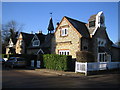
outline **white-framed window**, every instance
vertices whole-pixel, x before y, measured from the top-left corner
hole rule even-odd
[[[69,55],[70,53],[70,51],[68,50],[59,50],[59,55]]]
[[[61,36],[67,36],[68,34],[68,28],[62,28],[61,31]]]
[[[105,53],[98,53],[98,58],[99,62],[105,62]]]
[[[34,40],[32,44],[34,46],[39,46],[40,45],[40,41],[38,40]]]
[[[99,38],[97,39],[98,43],[98,46],[103,46],[104,47],[106,43],[106,40],[104,39]]]
[[[104,53],[98,53],[98,61],[101,62],[111,62],[111,55]]]

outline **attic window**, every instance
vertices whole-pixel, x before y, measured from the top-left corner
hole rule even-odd
[[[95,21],[90,21],[89,23],[89,27],[95,27]]]
[[[39,46],[40,45],[40,41],[38,40],[34,40],[32,45],[35,46]]]
[[[99,38],[98,39],[98,46],[105,46],[106,42],[106,40]]]
[[[68,34],[68,28],[62,28],[61,31],[61,36],[67,36]]]

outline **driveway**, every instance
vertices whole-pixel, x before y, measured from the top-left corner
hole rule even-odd
[[[119,88],[120,85],[119,80],[120,73],[118,71],[114,71],[109,73],[97,75],[86,76],[78,74],[76,74],[72,72],[70,73],[69,71],[68,73],[58,72],[51,70],[41,69],[37,70],[33,70],[17,69],[12,69],[8,70],[4,69],[2,72],[3,77],[1,78],[3,79],[2,83],[2,87],[5,88]]]

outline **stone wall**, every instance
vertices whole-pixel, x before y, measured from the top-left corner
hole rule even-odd
[[[66,49],[70,51],[70,55],[72,55],[72,58],[76,58],[76,53],[79,49],[80,51],[81,45],[80,46],[81,43],[81,39],[80,41],[81,35],[75,30],[74,29],[65,19],[66,18],[64,18],[59,27],[66,26],[68,26],[68,35],[66,36],[61,36],[61,31],[60,30],[62,29],[58,28],[57,29],[55,33],[55,36],[52,40],[53,44],[52,42],[52,50],[53,52],[52,53],[58,54],[59,50],[66,50]]]

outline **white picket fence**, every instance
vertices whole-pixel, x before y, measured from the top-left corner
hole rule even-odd
[[[81,62],[76,62],[75,65],[75,72],[78,72],[85,73],[86,76],[87,74],[87,72],[90,71],[95,71],[104,70],[111,69],[120,68],[120,62],[94,62],[90,63],[86,62],[85,63]]]

